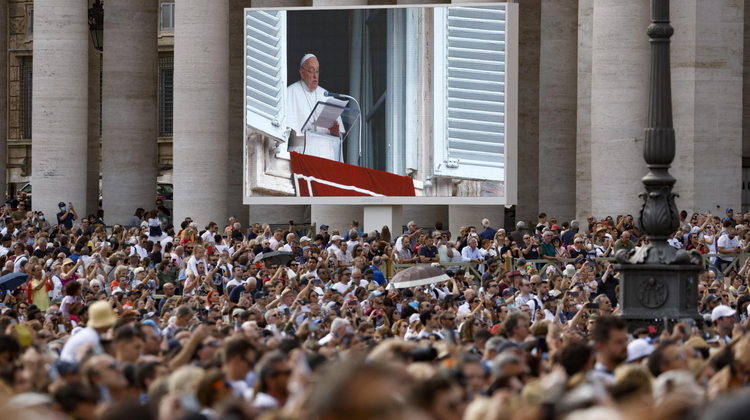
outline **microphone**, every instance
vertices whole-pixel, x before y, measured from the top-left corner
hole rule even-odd
[[[362,125],[361,114],[362,110],[360,105],[356,98],[348,95],[336,93],[325,91],[324,96],[328,97],[349,99],[354,101],[359,109],[360,113],[359,125],[358,152],[358,166],[363,166],[363,156],[362,152],[363,148],[363,142]]]
[[[328,97],[339,98],[351,98],[349,95],[334,93],[326,91],[324,92],[324,96]]]

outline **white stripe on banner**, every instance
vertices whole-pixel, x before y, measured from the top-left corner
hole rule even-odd
[[[317,182],[326,185],[346,190],[354,191],[359,193],[366,194],[373,196],[382,197],[385,195],[380,194],[354,186],[340,184],[325,180],[317,178],[313,176],[308,176],[300,174],[294,174],[295,178],[299,179],[303,179],[307,181],[310,195],[312,198],[313,194],[311,185],[311,181]]]

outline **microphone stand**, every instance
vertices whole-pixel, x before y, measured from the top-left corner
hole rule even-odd
[[[349,95],[332,93],[326,91],[325,96],[329,97],[340,98],[344,98],[349,99],[354,101],[358,108],[360,112],[359,127],[358,150],[358,166],[363,166],[362,145],[363,145],[362,126],[362,109],[357,99]]]

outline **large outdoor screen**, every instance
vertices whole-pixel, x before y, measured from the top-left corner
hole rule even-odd
[[[517,164],[517,4],[503,3],[460,7],[418,7],[330,9],[245,9],[245,204],[305,204],[326,203],[357,204],[515,204]]]

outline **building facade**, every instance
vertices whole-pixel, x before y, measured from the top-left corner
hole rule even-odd
[[[505,224],[506,210],[500,206],[399,206],[369,209],[362,206],[271,206],[242,204],[244,8],[397,5],[422,2],[363,1],[137,0],[106,0],[104,50],[100,53],[91,46],[86,14],[92,0],[4,0],[0,2],[0,22],[7,24],[0,37],[8,52],[0,67],[0,78],[5,78],[0,126],[5,126],[7,146],[0,149],[8,167],[3,180],[12,194],[31,181],[35,208],[53,215],[59,201],[73,202],[80,213],[95,213],[102,196],[107,224],[126,221],[137,207],[152,208],[157,181],[173,184],[176,221],[188,216],[202,224],[235,216],[240,220],[279,223],[308,220],[346,228],[350,219],[364,220],[364,229],[380,229],[384,220],[395,227],[415,219],[423,227],[440,220],[454,230],[489,217],[495,227]],[[647,108],[649,46],[646,34],[650,10],[649,0],[519,0],[518,89],[518,200],[515,218],[534,222],[539,211],[561,220],[632,213],[639,210],[640,179],[646,172],[641,153]],[[672,57],[674,117],[678,149],[672,172],[677,179],[678,207],[688,211],[721,213],[727,207],[750,209],[745,187],[750,187],[750,112],[750,19],[745,0],[681,0],[672,2]]]

